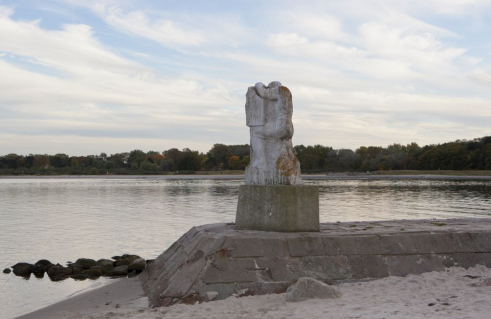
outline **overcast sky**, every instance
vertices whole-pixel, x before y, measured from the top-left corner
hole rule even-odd
[[[294,144],[321,144],[334,147],[355,149],[362,145],[386,146],[392,143],[416,143],[423,145],[491,135],[491,0],[424,0],[260,1],[242,1],[48,0],[44,1],[0,0],[0,155],[38,153],[80,155],[121,152],[136,149],[161,151],[174,147],[207,151],[214,143],[239,144],[250,142],[244,109],[246,88],[258,82],[280,81],[292,91],[294,107],[293,121],[295,126]]]

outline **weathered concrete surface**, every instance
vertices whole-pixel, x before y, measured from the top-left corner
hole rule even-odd
[[[175,303],[205,301],[212,296],[214,300],[224,299],[234,294],[238,296],[285,292],[289,286],[301,277],[309,277],[326,282],[378,278],[390,276],[403,276],[433,271],[441,271],[448,267],[459,266],[467,268],[480,264],[491,268],[491,219],[477,219],[427,220],[414,220],[321,224],[321,232],[284,233],[241,230],[235,230],[234,225],[219,224],[194,227],[148,266],[139,278],[152,306],[167,306]]]
[[[267,231],[288,232],[310,231],[312,232],[319,231],[319,200],[318,187],[314,186],[286,185],[240,185],[236,219],[236,229],[246,229]]]

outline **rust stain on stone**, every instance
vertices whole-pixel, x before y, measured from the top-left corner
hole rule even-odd
[[[277,159],[276,164],[276,168],[283,176],[288,177],[296,175],[297,171],[297,165],[298,160],[295,155],[291,160],[288,155],[288,154],[284,153]]]
[[[218,252],[218,256],[223,259],[230,257],[232,256],[230,255],[232,255],[230,250],[225,249],[221,249],[216,252]]]

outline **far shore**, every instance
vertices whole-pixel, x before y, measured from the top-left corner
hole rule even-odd
[[[371,174],[361,173],[340,173],[318,174],[305,174],[301,177],[306,180],[491,180],[491,175],[463,174],[461,172],[446,174],[431,173],[425,174],[413,174],[405,172],[407,174],[392,174],[385,172],[381,174],[379,172]],[[206,175],[198,174],[192,174],[188,175],[10,175],[0,176],[0,180],[3,179],[112,179],[116,180],[131,179],[172,180],[240,180],[245,178],[243,174]]]

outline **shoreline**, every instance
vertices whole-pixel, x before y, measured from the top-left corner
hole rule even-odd
[[[372,280],[360,279],[336,280],[338,287],[345,296],[335,300],[310,300],[299,303],[289,303],[285,301],[285,294],[270,294],[236,298],[232,296],[225,299],[193,305],[177,304],[170,307],[149,308],[149,300],[144,291],[140,276],[132,278],[123,278],[97,288],[82,291],[41,309],[16,317],[16,319],[97,319],[118,318],[146,319],[155,318],[195,318],[205,314],[210,318],[227,319],[239,314],[251,319],[263,317],[266,312],[275,312],[279,317],[304,318],[307,312],[309,318],[325,318],[325,314],[335,308],[339,311],[339,318],[359,317],[366,318],[380,318],[380,314],[394,315],[394,311],[402,313],[397,318],[414,317],[439,318],[441,311],[446,312],[448,318],[487,318],[485,314],[491,312],[491,275],[490,262],[485,257],[482,262],[475,265],[457,263],[452,266],[436,267],[427,263],[426,268],[404,274],[395,272],[384,278],[375,276]],[[409,237],[419,232],[426,236],[437,232],[440,240],[437,248],[442,251],[452,251],[445,246],[451,243],[441,238],[448,232],[460,234],[472,231],[489,232],[489,223],[483,223],[480,218],[460,219],[420,220],[397,220],[378,222],[367,222],[325,223],[322,231],[329,232],[331,236],[345,237],[346,233],[357,234],[363,231],[362,236],[386,235],[402,233]],[[365,297],[378,290],[378,303]],[[479,246],[486,237],[475,237]],[[462,317],[469,312],[477,316],[469,317]],[[484,252],[477,252],[480,256],[491,255]],[[438,253],[431,248],[431,254]],[[411,306],[406,301],[411,299]]]
[[[15,175],[0,176],[0,180],[14,180],[37,179],[41,180],[58,179],[96,179],[119,180],[129,179],[170,180],[243,180],[245,175],[204,175],[194,174],[192,175],[55,175],[51,176],[29,175],[13,176]],[[316,175],[301,175],[304,180],[486,180],[491,180],[491,176],[479,175],[375,175],[361,174],[357,175],[339,174],[334,174],[326,175],[322,174]]]
[[[104,312],[125,313],[137,309],[148,308],[148,298],[144,294],[140,281],[138,277],[126,278],[116,279],[115,281],[93,289],[89,289],[68,297],[65,299],[54,303],[45,307],[14,318],[16,319],[59,319],[97,315]]]

